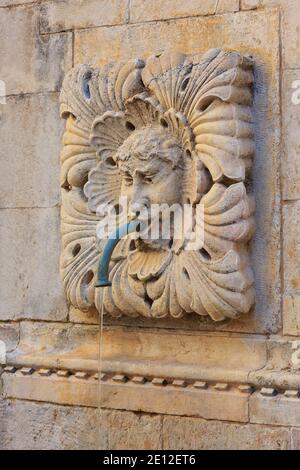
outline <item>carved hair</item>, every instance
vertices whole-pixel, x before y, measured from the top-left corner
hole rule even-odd
[[[172,168],[183,167],[182,154],[183,151],[179,141],[168,131],[159,126],[151,128],[147,127],[134,132],[133,134],[129,136],[119,148],[114,158],[117,163],[119,161],[126,162],[133,156],[141,160],[146,160],[157,157],[163,160],[172,163]]]

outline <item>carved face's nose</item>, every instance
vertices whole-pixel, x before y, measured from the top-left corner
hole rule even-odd
[[[141,218],[143,218],[143,214],[146,218],[147,217],[148,211],[150,204],[148,198],[144,198],[138,202],[131,201],[133,202],[130,204],[130,208],[129,213],[130,217],[134,217],[138,216]]]
[[[141,178],[139,174],[136,174],[133,180],[133,184],[132,191],[130,207],[130,216],[133,217],[137,215],[141,215],[146,213],[150,206],[150,200],[146,185],[144,185]]]

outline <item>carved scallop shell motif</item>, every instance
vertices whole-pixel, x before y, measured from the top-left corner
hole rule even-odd
[[[85,65],[77,66],[66,75],[61,92],[61,113],[66,122],[61,155],[62,221],[62,242],[61,275],[69,302],[79,309],[104,306],[104,312],[117,317],[122,315],[160,318],[169,316],[179,318],[188,313],[208,315],[215,321],[238,317],[242,314],[249,312],[254,302],[253,277],[249,259],[248,248],[254,229],[254,203],[246,191],[245,180],[249,178],[254,149],[251,108],[252,104],[253,67],[252,60],[237,53],[214,49],[203,55],[188,56],[177,53],[167,53],[151,57],[145,61],[138,59],[120,63],[109,64],[98,70]],[[105,216],[96,210],[103,203],[117,205],[121,192],[121,175],[115,157],[119,148],[135,131],[162,127],[181,143],[182,155],[181,193],[195,207],[201,203],[204,209],[201,217],[195,215],[195,223],[204,228],[204,246],[199,250],[184,250],[180,244],[162,246],[155,250],[140,250],[132,247],[132,236],[128,236],[119,243],[113,254],[110,267],[110,279],[113,286],[102,289],[94,289],[99,259],[106,240],[98,240],[96,234],[97,225],[103,222]]]

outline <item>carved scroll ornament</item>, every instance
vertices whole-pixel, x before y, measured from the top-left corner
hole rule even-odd
[[[248,243],[253,233],[253,203],[246,190],[245,181],[248,176],[254,152],[251,109],[253,76],[251,60],[238,54],[214,49],[203,55],[188,56],[177,53],[167,53],[151,57],[145,62],[140,59],[106,65],[100,70],[82,64],[71,70],[65,78],[61,94],[61,114],[67,120],[61,157],[62,214],[62,241],[61,274],[69,302],[79,309],[86,309],[95,305],[99,310],[103,302],[105,312],[117,317],[123,315],[161,318],[169,316],[178,318],[189,312],[209,316],[216,321],[236,317],[249,311],[254,301],[253,278],[248,255]],[[127,195],[133,205],[142,203],[190,203],[194,209],[200,203],[204,208],[203,222],[204,230],[204,248],[197,250],[185,250],[185,239],[173,243],[167,240],[144,242],[133,240],[130,235],[122,240],[113,254],[110,270],[111,287],[95,289],[94,284],[99,258],[106,240],[99,240],[96,235],[96,227],[104,216],[97,212],[97,207],[105,202],[116,206],[121,195]]]

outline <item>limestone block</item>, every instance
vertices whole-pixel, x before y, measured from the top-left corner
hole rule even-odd
[[[261,10],[252,12],[238,12],[233,15],[220,15],[172,20],[166,22],[148,23],[123,26],[96,28],[89,30],[75,32],[75,63],[90,63],[98,67],[109,61],[125,60],[135,56],[144,58],[152,54],[159,54],[169,45],[170,49],[188,53],[203,52],[211,48],[220,46],[253,55],[256,66],[255,83],[255,106],[257,110],[255,129],[256,137],[256,156],[254,160],[253,178],[255,182],[255,193],[258,201],[256,217],[257,221],[257,231],[253,246],[253,262],[255,271],[256,293],[256,307],[247,320],[227,324],[222,328],[237,331],[276,332],[279,324],[280,306],[280,282],[279,269],[280,265],[279,242],[280,226],[278,178],[278,152],[280,140],[279,77],[279,52],[278,45],[279,21],[278,12],[274,9],[267,12]],[[102,45],[100,51],[98,44]],[[266,153],[270,158],[265,158]]]
[[[44,322],[37,322],[23,321],[20,326],[20,340],[17,351],[8,355],[9,363],[24,365],[29,367],[33,365],[45,368],[68,368],[77,370],[94,371],[98,371],[99,345],[99,327],[92,325],[77,325],[68,323]]]
[[[0,153],[1,168],[0,207],[10,208],[39,207],[46,207],[53,206],[59,203],[60,199],[59,170],[59,148],[61,140],[62,125],[58,117],[58,99],[56,94],[40,94],[38,95],[22,95],[18,97],[11,97],[6,100],[6,105],[0,107],[0,134],[2,143]]]
[[[70,306],[69,314],[69,318],[70,322],[78,323],[95,324],[99,325],[99,315],[98,311],[94,308],[91,308],[86,311],[82,311],[73,307],[74,306]]]
[[[172,385],[165,385],[160,381],[156,383],[147,383],[143,385],[130,384],[120,384],[112,380],[105,383],[101,389],[101,405],[105,408],[149,412],[161,414],[192,416],[200,417],[206,419],[215,419],[229,421],[248,422],[248,407],[249,393],[242,393],[234,388],[230,389],[230,387],[224,391],[212,387],[201,389],[192,386],[181,389]]]
[[[299,240],[300,232],[299,234],[300,226],[300,201],[294,202],[283,206],[283,245],[284,279],[284,289],[285,293],[290,294],[300,289],[300,245]]]
[[[150,415],[139,413],[114,411],[107,415],[108,435],[108,449],[120,450],[127,449],[136,449],[147,450],[151,449],[158,450],[162,449],[162,416]]]
[[[284,71],[283,76],[282,95],[283,93],[283,133],[282,133],[284,145],[284,158],[282,166],[283,178],[283,198],[289,200],[298,199],[300,196],[300,69],[295,70],[288,70]]]
[[[69,0],[61,2],[45,2],[41,7],[41,13],[40,24],[42,33],[57,32],[81,28],[86,28],[105,25],[113,25],[125,23],[127,15],[127,0]]]
[[[211,15],[215,13],[217,4],[217,0],[187,0],[183,2],[180,0],[131,0],[130,11],[130,22],[140,22],[152,20],[159,20],[186,16],[207,15]]]
[[[199,333],[195,335],[160,331],[156,332],[146,329],[141,330],[133,329],[127,330],[120,328],[104,328],[103,339],[103,361],[122,364],[123,372],[129,372],[129,368],[125,370],[126,364],[134,363],[136,373],[147,375],[182,377],[195,379],[207,377],[210,371],[215,374],[210,380],[222,381],[230,375],[233,381],[245,380],[250,371],[264,367],[266,363],[266,345],[265,341],[248,337],[227,337],[223,334],[214,335]]]
[[[283,303],[283,334],[285,335],[300,336],[300,295],[294,294],[284,296]]]
[[[211,48],[220,47],[237,50],[242,53],[248,53],[255,52],[262,56],[264,62],[273,68],[271,62],[278,53],[277,47],[278,37],[278,13],[272,9],[267,15],[264,11],[256,12],[241,12],[234,15],[220,15],[205,17],[176,19],[165,22],[97,28],[75,32],[75,64],[84,63],[90,63],[95,66],[100,66],[110,61],[127,60],[133,57],[146,57],[169,49],[190,54],[204,52]],[[187,2],[179,2],[184,6]],[[102,46],[99,50],[99,40]]]
[[[282,46],[283,68],[298,68],[300,59],[299,45],[300,37],[300,29],[299,25],[300,23],[299,4],[299,0],[262,0],[258,1],[252,0],[242,0],[241,8],[255,8],[260,7],[269,8],[280,7],[282,14],[282,20],[281,24],[282,36]]]
[[[8,450],[44,450],[49,449],[58,450],[77,449],[90,450],[102,448],[107,448],[107,427],[106,420],[107,412],[104,411],[101,415],[101,430],[99,433],[99,413],[97,409],[66,406],[59,406],[48,404],[37,404],[32,402],[3,400],[0,404],[0,448]]]
[[[64,33],[56,35],[39,36],[38,9],[34,7],[26,6],[15,8],[5,8],[1,9],[0,24],[1,60],[0,75],[0,79],[6,83],[6,95],[25,93],[31,93],[43,91],[54,91],[60,89],[63,75],[72,65],[72,33]]]
[[[266,366],[266,371],[281,370],[288,370],[291,365],[291,357],[293,353],[292,342],[288,340],[279,338],[272,338],[267,342],[267,346],[268,354],[267,352],[268,360]],[[292,385],[289,381],[287,385]],[[280,381],[278,384],[278,388],[280,388],[279,385]]]
[[[282,9],[282,44],[283,66],[285,68],[295,68],[299,67],[300,57],[300,21],[299,0],[280,0],[280,5]],[[265,0],[265,4],[271,3],[275,2],[271,0]]]
[[[101,410],[84,407],[51,405],[18,400],[0,400],[0,449],[11,450],[44,450],[48,449],[57,450],[95,450],[100,449],[109,450],[136,449],[161,449],[161,417],[157,416],[116,411]]]
[[[283,426],[291,426],[300,427],[300,417],[299,413],[300,399],[297,397],[292,397],[286,396],[280,393],[267,396],[267,394],[263,394],[258,391],[253,394],[250,398],[249,405],[250,421],[251,423],[264,424]]]
[[[33,369],[29,368],[23,368],[15,373],[2,373],[3,383],[3,396],[10,398],[27,399],[34,401],[76,406],[92,407],[96,407],[98,402],[98,380],[91,376],[87,381],[75,376],[69,377],[69,372],[63,369],[45,376],[38,372],[31,373]]]
[[[239,11],[239,0],[220,0],[217,4],[216,10],[216,14],[221,14],[226,13],[235,12]]]
[[[300,450],[300,430],[298,429],[292,429],[291,432],[291,448],[294,450]]]
[[[4,342],[6,351],[8,353],[12,351],[17,347],[19,340],[19,326],[18,324],[8,323],[4,323],[0,322],[0,341]]]
[[[261,7],[261,0],[241,0],[241,9],[244,10],[250,10],[258,8],[260,5]]]
[[[50,208],[48,209],[1,209],[0,230],[1,234],[0,253],[1,264],[0,271],[1,282],[0,289],[1,304],[0,309],[0,320],[27,318],[53,320],[63,320],[67,318],[68,310],[59,278],[59,254],[60,250],[59,231],[59,208]]]
[[[149,380],[142,376],[127,377],[123,374],[101,373],[101,386],[99,387],[98,373],[81,371],[74,372],[64,369],[57,370],[43,366],[34,368],[29,366],[18,369],[5,368],[2,374],[3,388],[3,397],[10,399],[18,399],[77,406],[97,407],[101,396],[101,406],[104,408],[133,411],[140,411],[151,413],[203,417],[201,418],[244,422],[248,422],[248,403],[251,392],[251,387],[239,387],[224,383],[202,385],[198,380],[188,384],[181,380],[168,381],[160,376]]]
[[[290,448],[290,430],[283,428],[248,424],[244,425],[214,421],[207,421],[195,418],[173,417],[163,417],[163,435],[164,449],[207,450],[285,450]]]
[[[32,1],[34,0],[0,0],[0,7],[9,7],[17,5],[21,5],[34,2]]]

